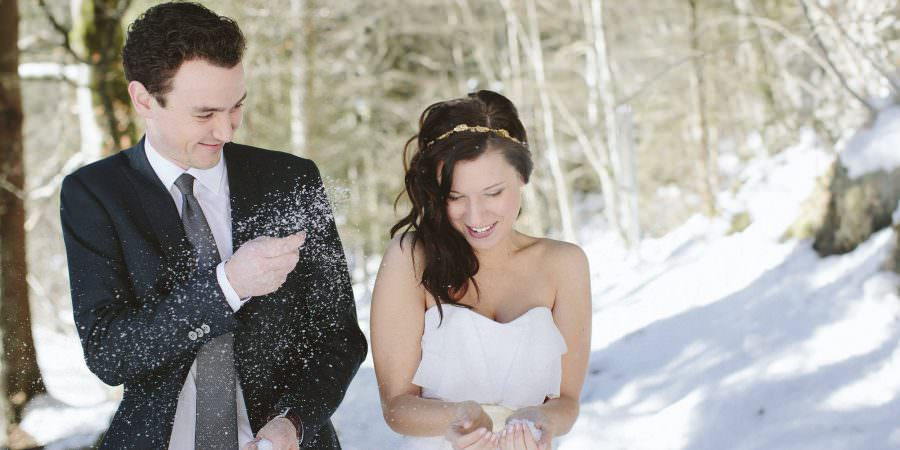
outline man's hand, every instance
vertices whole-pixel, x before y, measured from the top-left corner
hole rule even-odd
[[[271,447],[266,447],[275,450],[299,450],[299,443],[297,439],[297,430],[289,419],[285,418],[275,418],[268,422],[257,434],[255,440],[247,444],[243,450],[264,450],[257,444],[264,439],[271,443]]]
[[[240,298],[265,295],[278,290],[299,261],[299,251],[305,241],[306,233],[301,232],[283,238],[265,237],[259,237],[243,244],[225,264],[225,271],[227,279]]]

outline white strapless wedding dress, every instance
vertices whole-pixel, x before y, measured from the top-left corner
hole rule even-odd
[[[561,357],[567,350],[565,342],[553,319],[551,310],[546,307],[535,307],[509,323],[496,322],[468,309],[445,305],[443,321],[439,327],[440,317],[436,307],[429,308],[424,315],[425,325],[422,341],[422,359],[412,382],[422,388],[422,397],[454,402],[470,400],[483,404],[498,405],[514,410],[523,407],[543,404],[546,397],[558,397],[561,383]],[[448,450],[453,447],[442,437],[408,437],[403,438],[403,450]]]

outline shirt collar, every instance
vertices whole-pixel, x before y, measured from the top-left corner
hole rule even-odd
[[[149,136],[145,136],[144,143],[145,153],[152,168],[163,184],[167,191],[171,191],[172,187],[179,176],[186,172],[194,176],[196,180],[208,190],[217,194],[221,192],[226,173],[225,157],[223,152],[216,166],[209,169],[203,169],[191,168],[186,171],[173,162],[167,159],[163,156],[154,148],[149,139]]]

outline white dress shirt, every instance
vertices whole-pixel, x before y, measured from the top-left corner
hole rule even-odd
[[[204,170],[191,168],[186,172],[195,177],[194,192],[212,232],[222,261],[216,268],[217,279],[229,305],[236,313],[244,303],[239,297],[227,279],[224,268],[225,261],[233,255],[232,241],[230,192],[223,152],[216,167]],[[169,450],[189,450],[194,449],[196,419],[197,375],[197,364],[195,360],[179,395],[172,432],[169,443]],[[182,209],[182,194],[174,184],[176,179],[186,171],[164,157],[152,146],[147,136],[144,143],[146,155],[153,170],[171,195],[180,216]],[[236,380],[237,425],[239,448],[243,448],[246,444],[254,439],[239,381]]]

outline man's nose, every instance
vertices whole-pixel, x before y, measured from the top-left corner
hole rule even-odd
[[[232,140],[234,133],[236,127],[232,123],[229,116],[224,114],[222,115],[217,115],[214,123],[213,134],[214,138],[221,142],[229,142]]]

